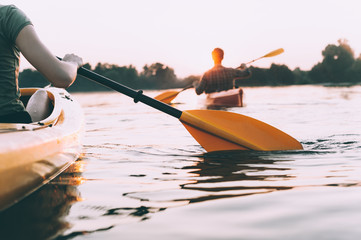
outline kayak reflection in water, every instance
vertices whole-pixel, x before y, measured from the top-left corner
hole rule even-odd
[[[82,177],[84,161],[80,160],[72,165],[64,172],[56,178],[50,183],[44,186],[13,206],[0,213],[0,239],[52,239],[62,234],[72,226],[66,219],[73,204],[82,200],[78,187],[87,180]]]
[[[203,93],[210,93],[224,91],[235,88],[235,79],[241,79],[248,78],[251,76],[251,72],[249,68],[247,68],[246,64],[242,64],[237,68],[227,68],[222,65],[222,61],[224,56],[224,51],[220,48],[215,48],[212,52],[212,56],[214,63],[214,67],[206,72],[201,78],[199,82],[194,82],[195,91],[198,96]]]

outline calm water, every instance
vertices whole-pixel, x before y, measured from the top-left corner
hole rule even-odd
[[[244,88],[246,107],[222,109],[253,117],[279,128],[299,140],[304,147],[303,151],[256,152],[242,152],[206,154],[178,120],[141,103],[134,104],[131,99],[118,93],[73,94],[83,106],[87,123],[84,141],[84,157],[53,182],[0,216],[0,239],[173,239],[201,240],[224,239],[359,239],[361,232],[361,86],[349,87],[333,87],[301,86],[303,87]],[[179,95],[174,106],[182,110],[204,108],[200,99],[196,98],[192,90],[187,90]],[[159,92],[145,92],[150,96],[156,96]]]

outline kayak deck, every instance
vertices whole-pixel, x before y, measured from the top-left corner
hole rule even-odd
[[[40,187],[47,183],[71,165],[81,155],[81,139],[83,127],[83,114],[79,104],[63,89],[51,88],[45,88],[51,101],[51,114],[45,119],[37,123],[25,124],[0,124],[0,142],[2,143],[0,147],[0,211],[5,209],[19,201]],[[38,89],[33,88],[29,89],[21,89],[22,99],[26,105],[28,98]]]

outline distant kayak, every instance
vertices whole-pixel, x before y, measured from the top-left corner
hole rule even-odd
[[[81,152],[81,137],[83,130],[83,114],[79,104],[72,98],[70,94],[63,89],[53,88],[45,88],[50,100],[48,106],[50,114],[44,119],[38,122],[29,124],[16,124],[0,123],[0,211],[8,208],[51,180],[71,165],[79,156]],[[31,96],[38,89],[32,88],[27,89],[21,89],[21,99],[25,105]]]
[[[208,106],[213,106],[234,107],[242,107],[243,105],[243,91],[240,87],[236,89],[231,89],[226,91],[216,92],[208,94],[207,93],[206,104]]]

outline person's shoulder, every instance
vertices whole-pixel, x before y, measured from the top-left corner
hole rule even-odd
[[[16,5],[11,4],[9,5],[0,5],[1,12],[2,11],[9,11],[18,10],[20,9],[15,6]]]
[[[13,5],[1,5],[0,10],[0,25],[2,33],[6,35],[7,40],[12,44],[16,42],[15,41],[19,33],[24,27],[28,25],[32,25],[31,21],[26,15],[23,11],[16,6],[12,4]]]
[[[203,76],[207,76],[211,74],[215,71],[215,68],[214,67],[210,69],[205,72],[204,72]]]
[[[247,69],[248,68],[244,69],[239,68],[241,67],[237,67],[235,68],[227,68],[227,70],[236,72],[241,73],[246,71]]]
[[[210,70],[209,68],[208,72],[220,71],[218,70],[227,69],[222,65],[217,65],[213,66]]]
[[[24,13],[16,6],[12,4],[10,5],[0,5],[0,11],[2,16],[6,16],[14,14],[19,14],[24,15]]]

